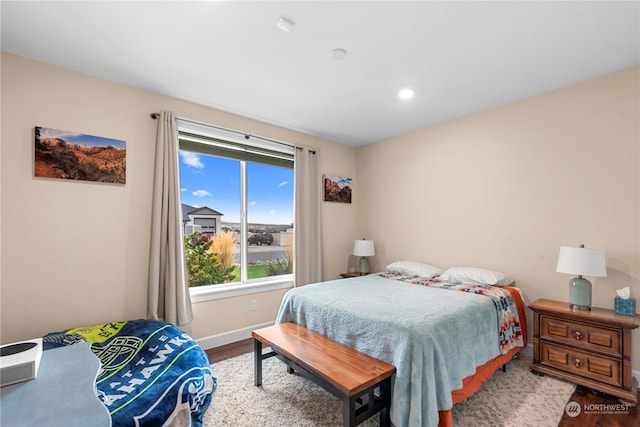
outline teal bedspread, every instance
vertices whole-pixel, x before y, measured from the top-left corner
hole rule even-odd
[[[449,410],[452,406],[451,391],[461,388],[465,377],[474,374],[477,367],[501,354],[498,319],[495,303],[484,295],[416,285],[400,280],[392,280],[376,274],[362,277],[324,282],[291,289],[284,297],[275,323],[294,322],[395,366],[397,370],[393,391],[391,419],[396,427],[438,426],[438,410]]]

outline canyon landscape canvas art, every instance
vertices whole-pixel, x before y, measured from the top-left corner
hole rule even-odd
[[[35,154],[34,173],[35,177],[91,181],[98,182],[125,184],[126,178],[126,141],[40,127],[35,127]]]
[[[324,189],[324,201],[346,203],[351,203],[352,195],[352,178],[325,174],[323,175]]]

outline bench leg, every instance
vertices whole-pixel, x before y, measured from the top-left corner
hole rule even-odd
[[[380,427],[391,427],[390,411],[391,401],[391,383],[390,378],[386,378],[380,385],[380,392],[384,399],[385,405],[381,410],[379,414],[379,421]]]
[[[379,423],[380,427],[392,427],[390,416],[391,399],[392,387],[391,378],[387,378],[377,384],[371,387],[363,393],[350,397],[342,395],[341,399],[343,403],[342,407],[343,417],[343,427],[353,427],[377,413],[379,414]],[[376,395],[375,391],[379,386],[379,395]]]
[[[255,386],[261,386],[262,382],[262,360],[263,362],[262,353],[262,342],[254,338],[254,382]]]
[[[355,414],[355,398],[349,398],[347,395],[342,398],[343,402],[342,408],[343,410],[343,427],[356,427]]]
[[[388,407],[384,407],[380,412],[379,416],[380,418],[380,427],[391,427],[391,423],[390,418],[389,409]]]

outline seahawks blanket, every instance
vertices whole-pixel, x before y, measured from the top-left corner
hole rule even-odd
[[[78,328],[46,335],[43,339],[44,350],[81,342],[90,342],[92,350],[102,364],[96,380],[96,394],[111,414],[113,427],[137,427],[184,426],[201,427],[203,416],[211,401],[211,394],[217,383],[212,374],[206,354],[186,333],[168,323],[140,319]]]

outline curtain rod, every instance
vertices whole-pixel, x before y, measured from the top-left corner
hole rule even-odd
[[[301,150],[304,148],[295,145],[272,139],[254,135],[249,134],[231,129],[218,126],[207,123],[179,117],[175,117],[178,120],[190,122],[195,124],[208,126],[213,128],[237,134],[242,136],[247,140],[253,137],[274,143]],[[153,112],[149,115],[153,119],[157,119],[160,117],[160,113]],[[316,150],[309,150],[312,154],[316,154]]]

